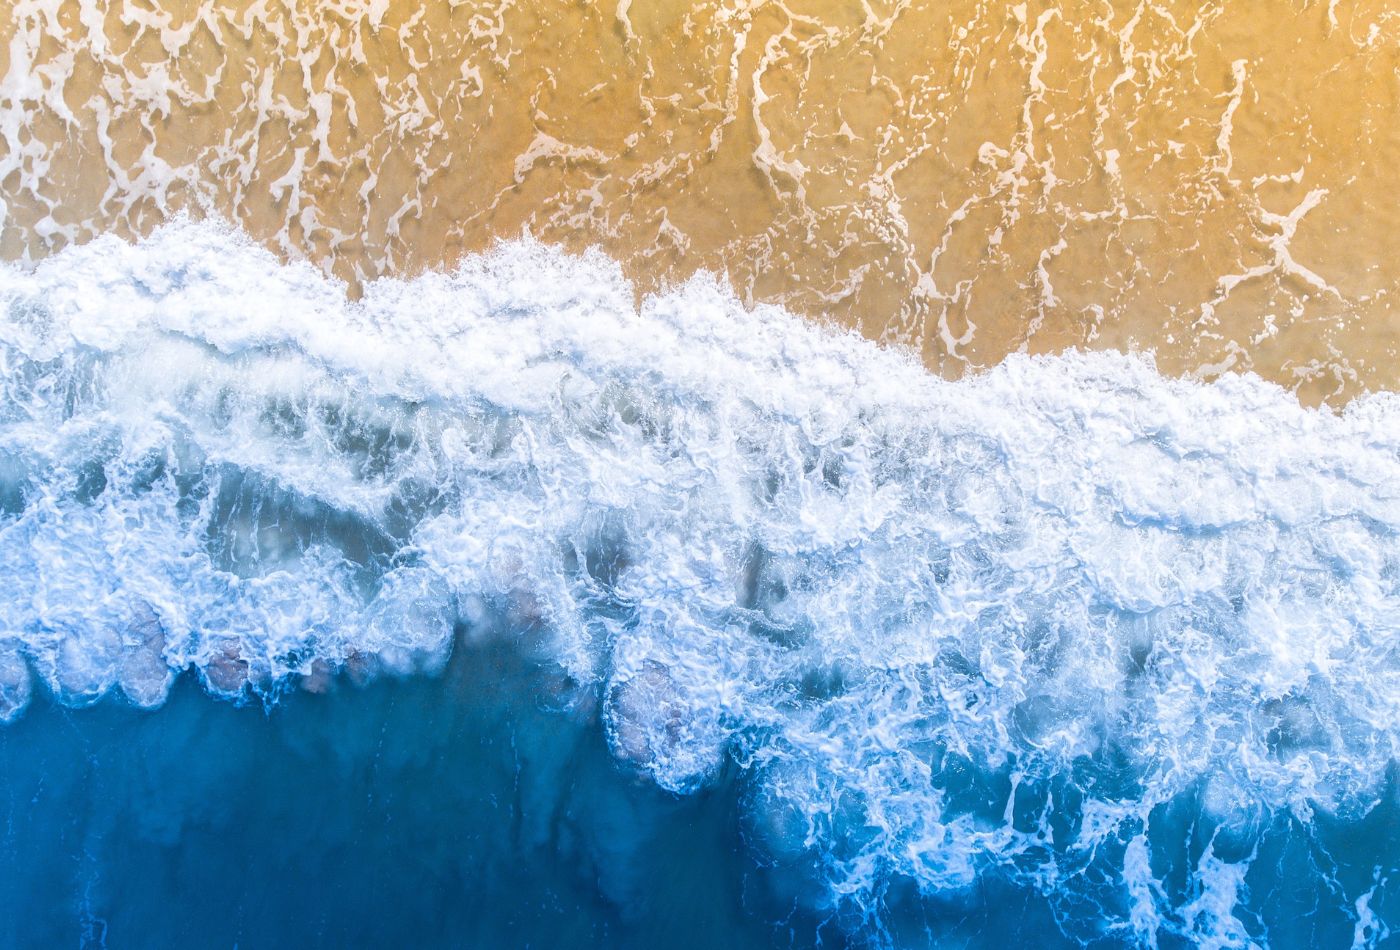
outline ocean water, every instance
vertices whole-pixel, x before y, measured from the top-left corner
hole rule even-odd
[[[105,235],[30,265],[0,265],[0,933],[5,945],[1055,946],[1382,947],[1400,921],[1400,731],[1400,398],[1381,392],[1320,409],[1251,374],[1199,382],[1162,375],[1147,357],[1108,353],[1017,356],[957,382],[934,377],[909,354],[739,298],[704,276],[641,301],[614,261],[518,240],[420,277],[369,282],[358,297],[308,263],[286,263],[230,226],[177,219],[135,244]]]

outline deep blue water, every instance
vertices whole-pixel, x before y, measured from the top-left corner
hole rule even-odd
[[[506,652],[462,654],[444,677],[341,687],[329,695],[294,694],[271,712],[212,700],[190,680],[182,680],[160,712],[143,712],[114,701],[77,711],[43,701],[0,736],[0,944],[15,947],[90,946],[655,946],[669,937],[693,946],[763,945],[770,933],[741,914],[744,875],[730,786],[680,801],[619,772],[598,729],[581,729],[530,700],[528,678]]]
[[[549,675],[506,648],[458,651],[443,677],[338,684],[328,695],[291,694],[269,711],[210,699],[190,678],[181,679],[160,711],[141,711],[114,699],[77,711],[41,698],[16,724],[0,730],[0,945],[8,947],[284,947],[288,946],[737,947],[844,945],[842,926],[795,908],[782,868],[760,867],[745,848],[738,799],[743,790],[732,771],[715,787],[685,798],[665,793],[617,767],[600,729],[537,702]],[[1043,907],[1011,890],[995,889],[947,907],[932,905],[898,921],[917,945],[951,936],[950,944],[996,945],[999,938],[1048,946],[1062,944]]]
[[[688,947],[842,946],[874,941],[933,947],[1076,946],[1091,933],[1063,934],[1047,900],[992,876],[956,899],[923,900],[893,887],[883,934],[853,933],[850,922],[798,909],[802,871],[757,861],[743,840],[742,779],[732,768],[715,786],[685,798],[666,793],[619,768],[596,724],[546,706],[550,672],[500,647],[458,650],[442,677],[337,684],[328,695],[290,694],[271,710],[210,699],[190,678],[181,679],[160,711],[142,711],[112,699],[78,711],[41,698],[20,721],[0,731],[0,945],[8,947],[340,947],[347,946]],[[1273,947],[1350,947],[1354,926],[1314,883],[1320,871],[1351,892],[1367,890],[1369,869],[1400,854],[1400,822],[1391,806],[1358,823],[1320,822],[1310,829],[1285,821],[1253,843],[1254,922]],[[1186,892],[1212,825],[1186,800],[1156,817],[1163,885]],[[1395,914],[1394,888],[1374,911]],[[1191,941],[1167,938],[1160,946],[1187,947]]]
[[[271,712],[212,700],[189,680],[181,681],[162,710],[150,714],[113,701],[80,711],[45,702],[0,735],[0,787],[4,833],[0,843],[0,944],[16,947],[89,946],[655,946],[671,937],[693,946],[763,945],[770,934],[741,914],[743,876],[730,787],[680,801],[619,772],[598,729],[581,729],[531,701],[529,678],[506,651],[461,655],[444,677],[339,688],[330,695],[294,694]]]

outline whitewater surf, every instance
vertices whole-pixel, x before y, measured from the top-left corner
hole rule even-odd
[[[360,300],[307,264],[287,264],[220,224],[181,221],[136,244],[105,236],[34,265],[0,266],[0,719],[0,753],[63,720],[64,707],[135,705],[157,722],[172,694],[190,711],[220,703],[274,723],[328,690],[344,719],[357,701],[447,680],[475,685],[432,698],[487,734],[485,708],[536,722],[526,757],[558,777],[577,753],[548,735],[595,736],[605,766],[578,779],[651,797],[623,839],[664,841],[696,801],[731,801],[732,848],[715,859],[767,884],[740,914],[787,940],[892,944],[992,914],[990,903],[1018,894],[1022,930],[967,927],[961,946],[994,946],[1011,934],[1048,944],[1378,945],[1394,917],[1397,722],[1400,704],[1400,399],[1384,393],[1317,410],[1256,376],[1205,383],[1162,377],[1147,358],[1103,353],[1017,358],[955,383],[934,377],[907,355],[766,307],[746,308],[718,282],[702,277],[642,302],[609,259],[510,241],[447,272],[370,283]],[[518,860],[547,863],[564,839],[518,776],[491,788],[542,829]],[[639,889],[591,874],[611,942],[646,942],[625,923]],[[570,835],[606,840],[617,815],[573,810]],[[486,686],[485,663],[526,671],[518,696]],[[644,878],[669,866],[654,854],[629,873]],[[39,862],[12,834],[7,856]]]

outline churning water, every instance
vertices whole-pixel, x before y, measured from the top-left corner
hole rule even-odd
[[[704,277],[642,302],[613,262],[518,241],[415,280],[377,280],[354,302],[340,284],[211,223],[174,222],[136,245],[105,236],[32,266],[0,268],[0,709],[1,940],[14,945],[461,943],[729,946],[738,944],[1376,946],[1400,917],[1396,762],[1400,713],[1400,399],[1384,393],[1317,410],[1252,375],[1202,383],[1165,378],[1146,360],[1107,353],[1011,358],[989,372],[949,383],[904,355],[766,307],[751,309]]]

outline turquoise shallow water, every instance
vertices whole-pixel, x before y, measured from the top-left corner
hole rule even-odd
[[[1397,923],[1400,682],[1400,398],[1380,393],[1335,412],[1309,409],[1259,378],[1230,376],[1209,385],[1163,377],[1147,359],[1111,353],[1018,359],[957,383],[932,378],[908,357],[738,300],[704,279],[636,304],[614,264],[516,242],[446,273],[370,285],[363,299],[214,225],[180,223],[135,246],[104,238],[30,268],[0,267],[0,783],[5,812],[0,941],[22,946],[532,945],[537,946],[1381,946]]]

